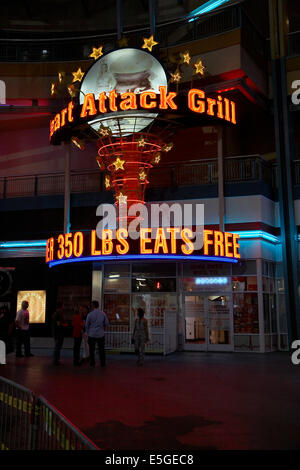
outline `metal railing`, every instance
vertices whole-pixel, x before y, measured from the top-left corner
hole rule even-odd
[[[192,162],[182,163],[172,163],[151,169],[150,176],[150,188],[176,187],[187,186],[216,184],[218,180],[217,159],[210,159]],[[8,177],[0,178],[0,198],[32,197],[50,195],[62,195],[64,192],[64,175],[61,173],[43,175],[15,177]],[[234,183],[252,181],[266,181],[270,186],[275,187],[276,180],[274,163],[266,160],[257,155],[248,156],[224,158],[224,178],[226,183]],[[96,169],[95,170],[77,171],[71,173],[71,193],[100,192],[104,190],[104,175]],[[299,161],[296,165],[296,180],[299,181],[300,169],[299,171]]]
[[[41,396],[35,397],[31,391],[20,385],[0,376],[0,450],[99,450],[97,446],[52,405],[46,399]]]
[[[267,43],[244,10],[242,6],[238,5],[227,6],[201,16],[190,22],[188,17],[174,19],[157,25],[155,35],[161,49],[193,41],[214,35],[231,31],[238,28],[243,29],[242,42],[249,52],[267,58]],[[12,38],[3,32],[0,41],[0,54],[2,61],[33,62],[42,62],[80,60],[87,60],[93,46],[98,43],[104,44],[104,51],[107,52],[113,48],[117,38],[117,32],[100,35],[99,34],[85,33],[79,36],[75,33],[70,33],[69,36],[52,33],[52,37],[40,34],[30,33],[30,38]],[[124,32],[129,41],[129,47],[140,47],[142,37],[149,34],[149,26],[141,26]]]

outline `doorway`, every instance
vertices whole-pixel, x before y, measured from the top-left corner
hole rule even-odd
[[[232,305],[231,296],[227,294],[222,295],[211,293],[208,294],[203,293],[199,294],[186,294],[184,297],[184,350],[207,351],[233,351],[233,334]]]

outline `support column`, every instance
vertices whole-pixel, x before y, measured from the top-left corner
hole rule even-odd
[[[288,22],[285,13],[285,2],[281,0],[269,0],[270,34],[270,38],[272,61],[272,76],[274,99],[274,114],[276,149],[278,168],[278,182],[281,236],[286,303],[289,343],[300,338],[300,313],[298,287],[298,268],[297,229],[295,220],[293,190],[292,165],[293,160],[292,141],[292,126],[290,113],[288,105],[286,59],[287,28]]]
[[[117,0],[117,39],[120,40],[122,36],[123,32],[123,0]]]
[[[70,231],[70,143],[68,142],[66,143],[65,144],[65,175],[64,183],[65,181],[64,204],[64,233],[69,233]]]
[[[262,259],[258,258],[256,263],[257,265],[257,271],[258,293],[258,310],[259,330],[259,334],[260,352],[263,353],[265,352],[265,342],[264,321],[264,311],[263,292],[262,271]]]
[[[224,196],[224,187],[223,154],[223,130],[221,126],[218,129],[218,194],[219,216],[219,230],[223,232],[224,230],[225,207]]]
[[[99,268],[94,266],[93,268],[92,277],[92,300],[97,300],[99,303],[100,308],[103,308],[102,295],[102,281],[103,271]]]

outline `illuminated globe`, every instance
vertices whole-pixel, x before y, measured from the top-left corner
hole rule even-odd
[[[87,72],[81,84],[79,99],[82,105],[85,95],[89,93],[94,93],[96,100],[101,92],[105,92],[108,97],[110,90],[114,90],[119,94],[127,92],[132,92],[139,94],[145,91],[152,91],[159,95],[159,86],[167,86],[167,79],[166,74],[162,66],[157,59],[147,52],[138,49],[130,48],[123,48],[109,53],[103,56],[95,62]],[[113,112],[106,113],[95,119],[89,121],[88,123],[94,130],[98,131],[101,124],[106,127],[109,127],[113,136],[117,137],[122,135],[124,136],[139,132],[145,128],[156,118],[157,114],[139,110],[131,110],[129,111]]]

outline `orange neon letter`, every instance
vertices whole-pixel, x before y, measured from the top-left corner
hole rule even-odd
[[[129,245],[126,239],[127,237],[128,239],[128,231],[124,228],[122,228],[117,230],[116,235],[117,240],[119,241],[121,245],[117,245],[116,248],[117,253],[121,255],[122,255],[126,254],[129,250]]]
[[[236,258],[241,258],[241,256],[238,251],[238,250],[240,246],[238,242],[239,236],[238,234],[233,234],[233,256]]]
[[[213,245],[213,240],[208,238],[208,237],[213,235],[213,230],[204,230],[204,253],[205,255],[209,255],[209,245]]]
[[[233,257],[233,253],[229,251],[229,248],[233,246],[232,242],[229,241],[229,238],[232,238],[233,235],[231,233],[227,232],[226,231],[224,235],[225,237],[225,256],[228,257]]]
[[[73,252],[72,237],[72,233],[65,233],[65,256],[66,258],[70,258],[72,256]]]
[[[180,229],[178,228],[174,228],[170,227],[172,228],[167,228],[166,231],[171,234],[171,252],[172,254],[176,254],[176,234],[180,232]]]
[[[140,231],[140,250],[141,254],[152,254],[152,249],[150,248],[148,249],[145,247],[146,243],[152,242],[151,241],[151,239],[145,236],[146,234],[151,233],[151,228],[141,228]]]
[[[230,104],[231,102],[231,122],[234,124],[236,124],[236,111],[235,102],[231,101]]]
[[[82,255],[83,251],[83,233],[81,232],[77,232],[74,234],[73,243],[73,252],[75,257],[79,257]]]
[[[223,119],[224,119],[223,108],[223,100],[222,96],[218,96],[217,109],[218,109],[217,116],[218,118]]]
[[[80,117],[86,117],[87,115],[89,116],[97,114],[97,112],[95,103],[94,94],[93,93],[89,93],[85,95],[84,101],[81,112]]]
[[[214,114],[214,107],[216,103],[216,100],[211,98],[207,98],[207,102],[208,106],[207,113],[209,115],[214,116],[215,112]]]
[[[140,106],[143,108],[148,109],[156,107],[156,101],[152,101],[156,99],[156,95],[155,92],[147,91],[140,93]],[[148,102],[147,100],[148,97],[152,100]]]
[[[57,114],[54,119],[54,130],[57,131],[60,127],[60,114]]]
[[[66,121],[65,118],[68,111],[67,107],[66,109],[65,107],[61,112],[61,127],[64,126]]]
[[[112,230],[108,229],[104,229],[102,232],[102,254],[105,255],[109,255],[112,253],[113,249],[112,234]]]
[[[222,232],[218,231],[214,231],[214,252],[215,256],[224,256],[224,237]]]
[[[192,230],[186,228],[181,231],[181,235],[182,241],[186,244],[182,244],[181,247],[181,249],[184,254],[189,255],[194,252],[194,245],[192,241],[189,239],[193,237],[193,234]]]
[[[101,251],[96,249],[96,230],[92,230],[91,235],[91,254],[92,256],[96,256],[101,255]]]
[[[163,253],[167,254],[168,253],[168,249],[165,235],[164,230],[163,228],[158,228],[156,234],[155,244],[154,249],[154,253],[157,254],[159,253],[159,249],[161,248],[163,249]]]
[[[57,252],[57,256],[60,260],[61,259],[64,257],[64,236],[65,235],[61,234],[58,236],[58,240],[59,248]]]
[[[160,103],[159,108],[162,109],[168,109],[168,107],[175,110],[177,109],[177,105],[175,104],[173,100],[177,95],[177,93],[173,92],[166,93],[166,86],[161,86],[159,87],[160,93]]]
[[[72,100],[68,105],[68,121],[71,122],[74,120],[73,115],[74,102],[73,104]]]
[[[50,139],[55,131],[54,120],[51,120],[50,123]]]
[[[105,103],[107,96],[106,98],[106,94],[105,92],[101,92],[99,95],[99,111],[102,113],[106,113],[107,111],[107,107],[106,109]]]
[[[121,94],[121,99],[123,100],[120,104],[120,109],[125,111],[128,110],[133,110],[137,109],[136,95],[132,92],[128,92]]]
[[[109,107],[112,112],[117,111],[116,102],[117,92],[116,94],[115,90],[111,90],[109,94]]]
[[[46,251],[46,261],[48,264],[48,262],[53,260],[53,246],[54,240],[55,239],[51,238],[47,240]]]
[[[229,121],[231,120],[230,117],[230,103],[228,99],[226,98],[224,99],[225,105],[225,120]]]
[[[205,111],[205,102],[203,101],[205,98],[205,92],[201,90],[195,89],[191,89],[188,94],[188,107],[194,112],[200,113],[204,113]],[[199,98],[196,103],[196,97]]]

